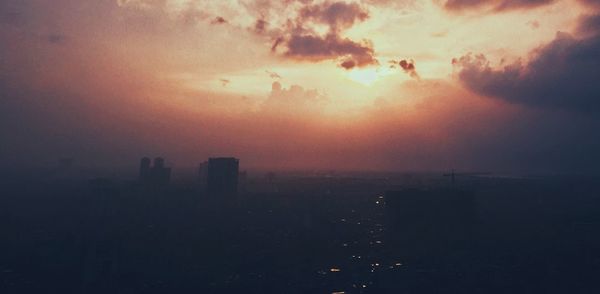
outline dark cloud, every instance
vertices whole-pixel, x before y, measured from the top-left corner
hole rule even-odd
[[[596,0],[579,0],[579,2],[590,7],[596,8],[600,8],[600,1]]]
[[[518,61],[501,69],[494,69],[484,55],[475,55],[469,54],[453,60],[453,64],[459,68],[458,77],[463,84],[473,91],[482,95],[499,98],[509,102],[534,106],[600,113],[600,84],[597,79],[600,75],[600,36],[596,35],[588,38],[578,39],[566,33],[558,33],[555,39],[550,43],[533,52],[529,62],[525,65]]]
[[[578,27],[577,31],[582,34],[587,35],[595,35],[600,33],[600,14],[596,14],[594,15],[586,15],[582,17],[581,18]]]
[[[419,76],[416,70],[416,68],[414,64],[414,61],[410,60],[411,61],[404,60],[402,60],[398,63],[401,68],[412,77],[418,79],[419,79]]]
[[[346,60],[341,63],[340,66],[348,70],[352,69],[353,68],[357,65],[355,61],[351,60]]]
[[[276,79],[280,79],[282,78],[278,73],[267,70],[265,72],[271,77],[269,78]]]
[[[258,19],[255,24],[254,31],[260,34],[265,32],[267,28],[268,24],[264,19]]]
[[[317,62],[328,60],[336,61],[340,67],[349,70],[355,67],[363,67],[378,64],[372,44],[368,40],[355,41],[343,36],[344,32],[359,22],[365,21],[370,16],[366,8],[356,3],[349,3],[342,1],[326,1],[315,5],[310,1],[290,0],[286,3],[297,5],[295,16],[287,20],[285,24],[274,28],[270,28],[267,16],[272,15],[271,10],[276,5],[269,2],[256,2],[252,8],[261,12],[251,30],[260,35],[268,37],[272,40],[271,51],[288,58],[300,61]],[[325,26],[325,32],[316,28],[321,28]]]
[[[275,39],[271,48],[271,52],[276,52],[279,45],[284,41],[283,37],[279,37]]]
[[[403,8],[413,8],[417,6],[423,1],[417,0],[357,0],[362,4],[372,6],[386,7]]]
[[[287,52],[285,52],[285,56],[301,60],[319,61],[332,59],[336,60],[340,60],[340,66],[346,69],[351,69],[355,67],[362,67],[370,65],[377,64],[374,54],[374,50],[371,44],[367,42],[362,43],[358,43],[346,38],[342,38],[334,34],[330,34],[324,37],[312,35],[293,35],[287,42]]]
[[[427,89],[427,93],[406,96],[417,100],[413,111],[406,111],[407,104],[403,101],[394,100],[392,95],[383,101],[379,100],[370,120],[362,123],[377,128],[388,130],[387,136],[374,136],[370,138],[373,154],[386,154],[388,160],[402,162],[408,165],[414,158],[414,166],[433,161],[442,166],[462,166],[458,169],[479,169],[500,171],[533,173],[553,171],[568,172],[596,172],[594,165],[600,164],[600,156],[594,150],[600,147],[600,136],[594,136],[600,124],[600,118],[575,112],[561,111],[548,111],[538,108],[524,108],[504,103],[498,103],[491,99],[483,99],[447,84],[443,81],[425,80],[419,82],[415,81],[406,81],[404,90],[406,94],[412,86]],[[397,160],[404,155],[398,153],[401,149],[407,154],[402,160]]]
[[[228,23],[228,21],[222,17],[218,16],[219,17],[215,17],[211,22],[211,24],[216,25],[220,24],[224,24]]]
[[[460,11],[472,9],[491,8],[496,11],[501,11],[519,9],[524,9],[533,8],[545,5],[550,4],[557,0],[449,0],[445,2],[444,7],[449,10],[456,11]]]
[[[396,68],[396,66],[400,67],[401,69],[411,77],[416,79],[420,79],[420,77],[417,71],[416,72],[416,67],[414,61],[410,60],[403,59],[399,61],[394,60],[390,60],[389,63],[391,68]]]
[[[356,3],[336,2],[326,2],[319,5],[313,5],[305,6],[300,12],[300,18],[302,22],[313,20],[320,23],[329,25],[331,31],[338,31],[352,27],[357,21],[365,21],[369,16],[367,11]]]

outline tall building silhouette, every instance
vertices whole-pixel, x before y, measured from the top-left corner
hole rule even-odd
[[[207,183],[208,171],[208,161],[203,161],[205,162],[200,163],[198,167],[198,175],[200,184],[204,187],[205,187]]]
[[[208,162],[207,187],[207,191],[211,194],[216,195],[229,195],[231,196],[237,194],[238,190],[239,160],[235,158],[210,158]]]
[[[165,160],[159,156],[155,158],[152,166],[150,165],[151,161],[149,157],[145,157],[141,159],[140,166],[140,179],[143,183],[147,184],[158,185],[165,185],[169,183],[171,174],[171,168],[165,167]]]
[[[151,167],[151,159],[147,157],[145,157],[141,159],[140,166],[139,174],[140,180],[145,181],[149,179]]]

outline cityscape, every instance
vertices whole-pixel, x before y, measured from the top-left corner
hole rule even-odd
[[[567,177],[507,177],[485,173],[385,173],[318,171],[274,172],[242,171],[243,161],[232,157],[211,158],[193,168],[175,174],[162,157],[139,160],[139,169],[129,177],[105,176],[81,178],[73,160],[60,159],[57,169],[27,175],[7,174],[3,176],[6,192],[14,197],[2,197],[3,231],[6,237],[2,245],[2,272],[2,287],[6,293],[32,293],[46,289],[66,293],[163,293],[168,292],[239,293],[437,293],[441,290],[453,293],[461,291],[495,293],[541,291],[545,293],[588,292],[599,288],[595,276],[600,262],[598,229],[600,221],[598,213],[600,185],[597,178]]]
[[[65,294],[243,293],[256,294],[538,294],[600,294],[600,0],[34,0],[0,0],[0,294],[56,293]]]

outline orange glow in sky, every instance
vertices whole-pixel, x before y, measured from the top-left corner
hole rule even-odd
[[[48,135],[62,140],[51,146],[51,152],[120,160],[144,153],[162,153],[183,165],[208,156],[233,154],[243,158],[248,165],[286,168],[336,166],[344,168],[396,169],[400,168],[423,169],[453,166],[475,169],[495,164],[483,152],[498,152],[507,168],[533,149],[531,139],[543,144],[547,140],[521,133],[517,124],[535,125],[562,124],[548,109],[564,108],[564,122],[577,123],[567,116],[579,111],[583,102],[571,105],[559,97],[545,104],[535,99],[542,90],[527,85],[548,84],[561,79],[557,67],[572,76],[575,70],[567,64],[580,56],[576,48],[594,48],[598,30],[591,19],[598,14],[598,5],[586,0],[527,1],[489,0],[474,1],[354,0],[258,0],[206,1],[202,0],[8,1],[1,5],[0,35],[2,39],[0,88],[7,99],[4,110],[31,124],[14,134],[9,150],[27,150]],[[553,57],[557,62],[553,70],[540,70]],[[508,141],[521,142],[514,146],[498,147]],[[32,158],[46,158],[50,156],[37,152]],[[583,97],[595,89],[574,96]]]

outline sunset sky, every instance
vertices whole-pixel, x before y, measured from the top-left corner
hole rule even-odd
[[[357,0],[221,0],[2,0],[0,10],[0,158],[11,165],[52,165],[60,157],[74,157],[79,164],[91,166],[134,165],[140,157],[162,155],[174,166],[193,166],[210,156],[239,156],[242,167],[285,169],[309,168],[383,170],[458,170],[526,173],[569,172],[600,174],[600,0],[435,0],[431,1]]]

